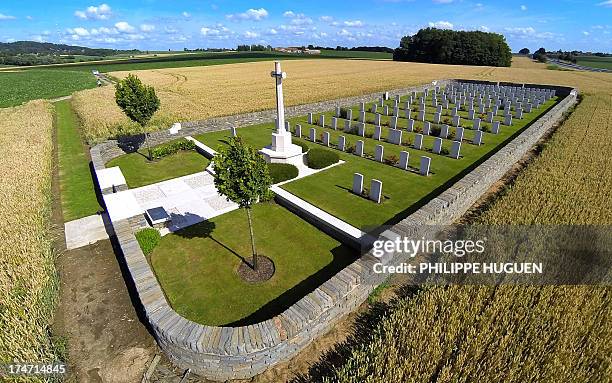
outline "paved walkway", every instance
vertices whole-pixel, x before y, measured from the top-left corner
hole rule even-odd
[[[94,215],[64,223],[64,228],[66,244],[66,248],[70,250],[82,247],[97,242],[97,241],[109,238],[109,233],[112,233],[112,226],[110,223],[106,214]]]
[[[237,204],[227,201],[225,197],[221,196],[214,185],[213,176],[207,172],[200,172],[194,174],[142,187],[105,195],[104,197],[109,216],[113,222],[143,214],[148,209],[156,207],[163,207],[171,217],[172,222],[168,229],[161,233],[166,234],[223,214],[238,208]]]

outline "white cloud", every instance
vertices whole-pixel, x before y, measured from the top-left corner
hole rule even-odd
[[[27,14],[26,19],[30,21],[33,20],[33,17],[29,15],[28,16]]]
[[[292,11],[286,11],[283,13],[283,17],[291,18],[295,17],[295,13]]]
[[[220,31],[217,29],[210,28],[206,27],[202,27],[200,31],[200,33],[204,36],[216,36],[220,35]]]
[[[268,34],[273,35],[279,34],[278,33],[278,31],[276,29],[272,28],[268,30]]]
[[[124,21],[120,21],[115,24],[115,28],[120,32],[127,33],[131,33],[135,31],[135,28],[128,23]]]
[[[70,34],[79,36],[80,37],[85,37],[90,35],[90,32],[86,29],[82,27],[77,27],[75,28],[70,28],[67,30]]]
[[[226,39],[235,32],[233,32],[222,24],[219,23],[214,26],[210,27],[202,27],[200,30],[201,35],[211,38],[220,39]]]
[[[260,21],[268,17],[268,11],[262,7],[258,9],[249,9],[242,13],[225,15],[228,20],[247,20]]]
[[[16,17],[11,15],[7,15],[0,13],[0,21],[3,20],[12,20],[16,19]]]
[[[553,39],[556,35],[550,32],[538,32],[534,27],[528,26],[530,27],[509,27],[504,29],[507,33],[516,38],[535,40]]]
[[[360,20],[348,20],[343,22],[343,24],[348,27],[357,27],[357,28],[365,26],[364,25],[364,23]]]
[[[305,16],[304,14],[300,13],[301,14],[296,14],[292,19],[290,23],[294,25],[310,25],[314,22],[313,21],[310,17]]]
[[[430,22],[428,23],[429,27],[432,27],[442,29],[453,29],[453,24],[448,21],[438,21],[436,22]]]
[[[484,32],[489,32],[490,29],[486,26],[480,26],[479,29],[480,30]]]
[[[344,28],[337,32],[338,35],[342,37],[349,37],[353,34]]]
[[[106,20],[110,18],[112,14],[112,10],[110,6],[104,3],[97,6],[90,6],[85,10],[78,10],[74,12],[74,15],[79,18],[84,19],[92,20],[93,19],[102,20]]]
[[[527,6],[525,5],[521,5],[520,8],[522,11],[526,11],[527,10]]]
[[[602,2],[601,2],[596,5],[607,7],[612,7],[612,0],[607,0]]]
[[[244,34],[244,37],[247,38],[255,38],[259,37],[259,34],[255,32],[250,31],[246,31]]]
[[[332,16],[329,16],[326,15],[319,17],[319,20],[323,22],[332,22],[334,20]]]
[[[584,31],[581,33],[585,36],[589,36],[590,33],[586,31]]]
[[[191,14],[185,11],[184,10],[181,14],[182,16],[186,18],[190,18],[191,16]]]
[[[150,24],[141,24],[140,26],[140,30],[143,32],[151,32],[155,30],[155,26]]]

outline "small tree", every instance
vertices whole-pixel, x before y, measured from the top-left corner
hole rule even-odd
[[[140,125],[145,137],[145,143],[147,148],[149,161],[153,160],[150,146],[148,140],[148,134],[146,131],[146,126],[149,122],[154,114],[159,109],[160,103],[153,87],[144,85],[136,75],[129,74],[125,79],[121,80],[116,84],[115,93],[115,99],[117,104],[130,119]]]
[[[530,52],[531,51],[527,48],[521,48],[523,49],[519,50],[519,54],[526,55],[528,55]]]
[[[272,195],[270,188],[272,181],[267,164],[261,155],[251,147],[247,145],[238,137],[231,137],[226,147],[221,148],[214,158],[214,183],[220,193],[226,196],[228,200],[236,203],[246,210],[249,226],[253,258],[252,269],[257,270],[257,252],[252,224],[251,211],[253,204],[269,199]]]

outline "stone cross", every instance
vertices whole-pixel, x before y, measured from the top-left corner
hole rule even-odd
[[[277,133],[282,133],[285,131],[285,127],[284,104],[283,97],[282,80],[286,78],[286,73],[281,71],[281,65],[280,61],[275,61],[275,70],[271,72],[271,77],[275,78],[276,84],[276,104],[277,110],[276,129]]]

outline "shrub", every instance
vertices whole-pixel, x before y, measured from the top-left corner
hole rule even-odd
[[[336,163],[339,161],[339,155],[332,151],[318,148],[314,148],[309,151],[308,156],[308,166],[313,169],[321,169]]]
[[[153,228],[145,228],[135,233],[135,236],[142,250],[145,255],[149,255],[159,243],[161,239],[161,235],[160,235],[159,231]]]
[[[344,107],[340,109],[340,117],[344,119],[346,119],[348,115],[348,112],[349,108],[346,108]]]
[[[310,148],[309,147],[306,143],[299,141],[295,142],[294,143],[302,148],[302,152],[304,153],[308,152]]]
[[[390,165],[396,165],[398,162],[399,164],[399,158],[395,155],[389,155],[384,158],[384,163]]]
[[[441,147],[440,155],[448,155],[450,153],[448,149],[443,147],[442,149]]]
[[[433,136],[439,136],[441,132],[441,127],[439,126],[432,126],[431,131],[430,129],[430,134]]]
[[[289,180],[297,177],[299,172],[297,167],[291,164],[274,163],[270,163],[268,166],[272,180],[274,184]]]
[[[481,126],[481,130],[484,132],[488,132],[487,133],[491,131],[491,129],[488,125],[484,124]]]
[[[176,153],[181,150],[195,150],[196,147],[194,142],[185,139],[177,141],[165,144],[154,147],[151,150],[152,157],[157,159],[165,157]]]

